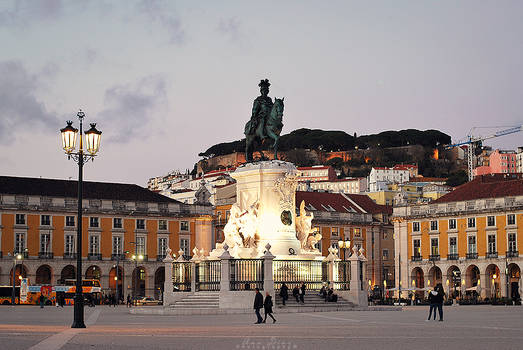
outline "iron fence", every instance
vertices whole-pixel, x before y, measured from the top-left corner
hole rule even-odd
[[[175,292],[181,291],[182,292],[191,291],[191,262],[173,262],[173,288]]]
[[[273,269],[274,289],[279,290],[284,282],[291,289],[296,285],[301,285],[302,282],[305,283],[307,290],[320,290],[323,284],[328,282],[328,263],[326,262],[309,260],[273,260]]]
[[[334,271],[333,282],[335,290],[350,290],[350,261],[334,261]]]
[[[263,290],[264,274],[264,263],[263,259],[232,259],[230,262],[230,290],[234,291],[249,290],[253,290],[256,288]]]
[[[203,261],[196,264],[195,269],[195,277],[196,291],[220,291],[221,269],[221,260],[211,260],[209,261]]]

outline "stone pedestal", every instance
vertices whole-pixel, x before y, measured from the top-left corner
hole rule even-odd
[[[296,167],[291,163],[273,160],[246,164],[238,168],[231,176],[236,180],[237,196],[237,204],[242,212],[248,211],[251,206],[258,202],[257,229],[259,239],[258,244],[258,257],[262,255],[266,244],[270,243],[272,252],[277,258],[289,256],[293,253],[300,254],[300,242],[296,239],[295,222],[296,218],[295,201],[296,182],[293,180],[296,175]]]

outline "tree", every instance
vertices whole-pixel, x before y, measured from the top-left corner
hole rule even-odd
[[[466,172],[463,170],[461,170],[450,174],[445,184],[449,186],[455,187],[463,184],[467,182],[468,180],[468,176]]]

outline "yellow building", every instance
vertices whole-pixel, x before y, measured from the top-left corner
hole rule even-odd
[[[518,248],[523,242],[523,176],[514,174],[483,175],[429,204],[395,207],[393,216],[394,224],[396,260],[396,275],[404,289],[420,289],[442,284],[446,291],[452,295],[464,297],[472,297],[476,294],[484,298],[515,296],[521,291],[521,280],[520,276],[523,259],[519,255]]]
[[[159,297],[164,281],[164,260],[168,247],[174,252],[182,251],[189,257],[194,247],[210,250],[212,243],[212,213],[209,207],[184,204],[152,192],[137,185],[93,182],[84,182],[82,236],[83,278],[99,278],[104,292],[115,293],[116,264],[118,264],[118,286],[123,295],[134,294]],[[0,181],[0,257],[0,285],[12,285],[12,269],[15,264],[15,281],[19,283],[18,276],[28,277],[30,284],[60,284],[66,279],[76,279],[77,187],[76,181],[1,176]],[[13,260],[14,253],[22,253],[23,260]]]

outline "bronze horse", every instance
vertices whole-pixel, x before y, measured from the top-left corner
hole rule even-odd
[[[261,155],[261,158],[264,159],[264,155],[261,151],[261,146],[264,140],[269,139],[272,141],[272,145],[268,148],[274,150],[274,159],[277,159],[277,151],[279,138],[283,127],[282,119],[284,107],[284,98],[281,99],[275,98],[275,100],[267,120],[259,123],[254,133],[249,134],[251,121],[248,121],[245,126],[244,134],[246,135],[246,147],[245,156],[247,162],[253,162],[253,150],[256,142],[260,148],[258,150]]]

